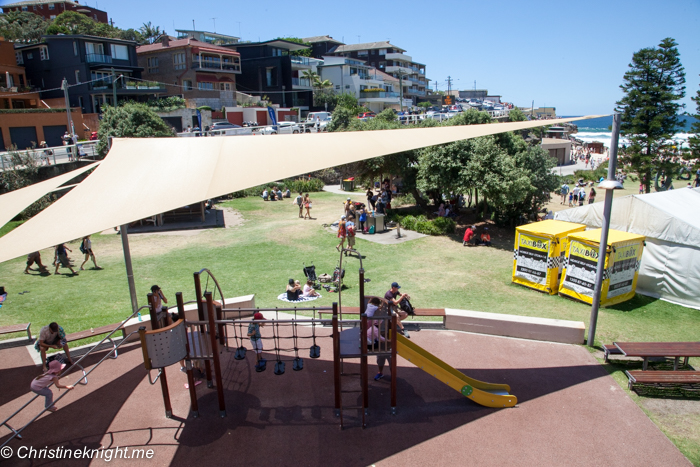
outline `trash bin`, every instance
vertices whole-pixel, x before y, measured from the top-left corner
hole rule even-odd
[[[355,186],[354,183],[354,178],[350,179],[344,179],[342,182],[342,187],[343,191],[347,191],[350,192],[354,191]]]
[[[378,233],[383,232],[386,230],[385,219],[385,215],[383,214],[375,214],[375,232]]]

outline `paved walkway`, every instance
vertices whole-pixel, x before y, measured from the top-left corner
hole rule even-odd
[[[153,449],[152,465],[163,466],[221,465],[234,458],[239,465],[393,465],[463,465],[467,459],[469,465],[536,465],[540,466],[641,465],[690,466],[689,462],[583,347],[448,331],[412,331],[411,340],[468,375],[483,381],[508,384],[519,402],[516,408],[499,410],[479,406],[399,357],[397,415],[390,415],[389,380],[370,381],[367,429],[360,429],[358,410],[345,410],[346,429],[341,430],[334,412],[332,352],[329,328],[316,328],[316,341],[321,347],[320,359],[307,358],[311,339],[299,339],[300,355],[304,360],[304,371],[293,371],[288,361],[284,375],[273,374],[272,325],[262,329],[268,368],[264,373],[255,373],[252,351],[240,362],[225,350],[221,354],[227,416],[219,417],[216,390],[197,385],[200,418],[188,418],[189,396],[183,385],[187,379],[176,364],[166,370],[174,417],[165,419],[160,384],[149,385],[139,344],[125,346],[117,360],[109,360],[91,374],[88,386],[80,386],[59,402],[59,412],[45,415],[24,431],[24,439],[11,441],[9,447],[95,449],[105,445],[110,449]],[[23,346],[2,351],[0,374],[7,383],[0,394],[0,417],[5,418],[30,398],[29,381],[40,372]],[[38,413],[41,401],[37,401],[15,421],[18,426]],[[360,387],[356,376],[342,377],[345,390]],[[345,360],[344,369],[347,374],[358,373],[358,360]],[[357,405],[359,393],[345,393],[344,405]],[[14,455],[2,465],[29,465]],[[134,465],[132,460],[114,458],[109,465]],[[298,327],[298,336],[311,337],[309,327]],[[61,381],[70,385],[78,377],[73,374]],[[56,461],[36,460],[31,465],[48,465]],[[291,337],[289,328],[280,327],[281,336]],[[78,465],[89,465],[91,461],[73,461]],[[377,370],[372,360],[370,376]],[[9,431],[1,427],[3,440]],[[291,347],[283,338],[281,346]],[[288,351],[283,358],[294,358]]]

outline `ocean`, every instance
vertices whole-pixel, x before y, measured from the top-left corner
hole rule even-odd
[[[609,149],[611,139],[612,115],[606,117],[602,117],[574,122],[578,127],[578,132],[572,136],[585,142],[599,141],[604,143]],[[685,116],[681,116],[683,127],[673,138],[681,147],[688,147],[688,137],[691,135],[690,130],[691,125],[698,120],[693,117]],[[628,141],[621,137],[620,144],[628,144]]]

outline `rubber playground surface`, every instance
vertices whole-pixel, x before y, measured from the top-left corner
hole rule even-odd
[[[176,364],[167,369],[174,418],[165,418],[160,383],[149,385],[139,343],[124,346],[117,360],[108,360],[89,376],[89,385],[79,387],[58,403],[59,411],[43,416],[23,432],[24,439],[8,443],[15,451],[22,446],[41,448],[118,448],[154,449],[153,459],[142,461],[114,458],[111,465],[132,465],[146,461],[148,465],[201,466],[230,465],[536,465],[540,466],[641,465],[688,466],[688,461],[583,347],[448,331],[425,330],[411,333],[411,340],[472,378],[492,383],[508,383],[519,404],[515,408],[493,409],[480,406],[398,357],[397,415],[390,414],[389,375],[376,383],[371,378],[376,372],[374,361],[370,360],[370,407],[365,430],[361,428],[358,409],[344,410],[345,428],[341,431],[334,407],[332,350],[330,337],[320,337],[321,358],[308,359],[309,338],[298,341],[305,368],[296,373],[288,361],[284,375],[273,374],[275,355],[266,351],[267,371],[256,374],[254,354],[249,349],[247,359],[236,362],[233,351],[221,354],[227,416],[220,419],[216,390],[206,388],[206,382],[198,386],[200,418],[188,418],[190,396],[184,386],[186,376]],[[3,420],[29,399],[29,381],[40,372],[24,347],[2,350],[0,412]],[[31,465],[102,465],[104,460],[40,460],[34,460]],[[43,397],[13,421],[16,428],[39,412]],[[343,390],[360,389],[358,376],[342,377]],[[360,392],[343,394],[344,406],[359,406]],[[345,360],[344,373],[359,373],[359,360]],[[30,465],[14,456],[2,465]],[[317,336],[330,336],[330,328],[316,328]],[[72,384],[77,378],[74,374],[61,380],[62,384]],[[299,327],[299,336],[309,336],[311,329]],[[272,335],[269,326],[262,330],[263,338]],[[5,441],[8,431],[3,427],[0,434]]]

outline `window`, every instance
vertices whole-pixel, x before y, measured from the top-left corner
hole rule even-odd
[[[21,9],[21,11],[26,11],[24,12],[28,11],[28,7],[26,6],[22,6]]]
[[[336,85],[335,88],[336,90],[340,90],[341,88],[341,86],[340,85]]]
[[[387,51],[387,49],[379,49],[379,55],[386,55]]]
[[[273,68],[266,68],[266,84],[268,87],[277,86],[277,79],[276,68],[272,67]]]
[[[80,84],[79,70],[75,70],[75,80],[76,84]]]
[[[190,80],[183,80],[182,82],[182,86],[183,86],[185,91],[189,91],[192,90],[192,81]]]
[[[35,4],[33,7],[34,12],[35,11],[37,10],[37,6]]]
[[[119,45],[111,44],[111,54],[113,59],[124,60],[129,60],[129,56],[128,47],[124,45]]]
[[[102,43],[99,43],[85,42],[86,52],[87,54],[91,54],[104,55],[104,47]]]
[[[49,60],[49,56],[48,47],[44,46],[41,46],[40,49],[40,54],[41,60]]]
[[[51,3],[50,3],[48,7],[50,11],[51,10],[54,10],[55,8],[55,4]]]
[[[93,71],[91,73],[91,78],[93,81],[96,80],[100,80],[106,83],[111,84],[112,76],[113,75],[109,72]],[[77,81],[77,75],[76,73],[76,83]]]
[[[78,49],[77,42],[74,41],[73,43],[73,47],[74,55],[77,56],[78,54]]]
[[[174,54],[173,55],[173,59],[174,69],[177,70],[182,70],[186,69],[186,64],[185,53],[176,53]]]
[[[229,83],[220,83],[220,89],[226,91],[230,91],[231,89],[231,84]]]
[[[213,90],[214,88],[214,83],[210,82],[198,82],[198,89],[201,90]]]
[[[361,50],[357,52],[357,56],[360,57],[366,56],[368,55],[368,51],[366,50]]]
[[[385,69],[386,63],[385,61],[381,61],[380,63],[379,61],[379,69],[381,70]]]
[[[52,20],[56,19],[56,15],[50,15],[50,19]]]
[[[27,54],[27,58],[28,60],[32,60],[33,58],[33,54],[32,52],[28,52]]]
[[[158,65],[159,67],[158,57],[151,57],[147,59],[148,71],[150,73],[158,73],[159,71]]]
[[[286,51],[283,49],[272,47],[271,48],[271,56],[283,56],[287,55]]]
[[[22,65],[24,63],[23,60],[23,56],[21,51],[17,51],[19,52],[15,52],[16,57],[16,61],[18,65]]]

